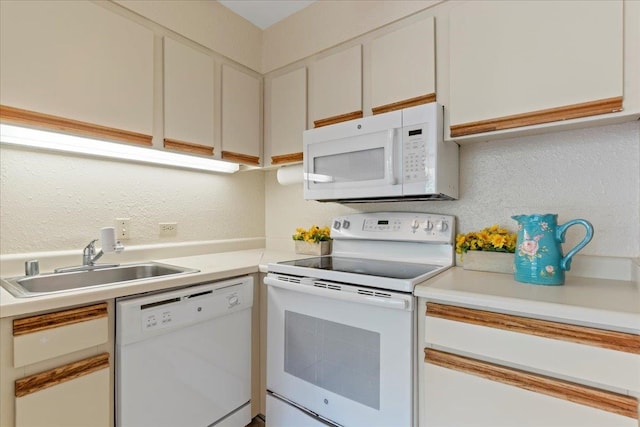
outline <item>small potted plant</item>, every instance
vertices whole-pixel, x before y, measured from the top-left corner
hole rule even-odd
[[[476,232],[471,232],[464,234],[458,234],[456,237],[456,253],[460,255],[460,261],[462,261],[464,269],[505,273],[513,273],[514,269],[514,253],[516,248],[517,234],[495,224]]]
[[[292,237],[295,244],[295,251],[297,254],[318,255],[328,255],[331,251],[331,240],[329,227],[320,227],[313,225],[308,230],[303,228],[296,228],[296,232]]]

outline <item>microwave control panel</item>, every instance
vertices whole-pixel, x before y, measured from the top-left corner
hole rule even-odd
[[[405,183],[423,181],[427,180],[427,159],[428,151],[426,138],[421,127],[417,127],[413,129],[405,129],[405,134],[403,138],[403,171]]]

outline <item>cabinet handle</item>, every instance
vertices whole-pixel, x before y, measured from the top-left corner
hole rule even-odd
[[[436,100],[436,93],[431,93],[426,95],[425,95],[408,99],[401,101],[383,105],[377,107],[373,107],[372,110],[373,115],[375,115],[415,106],[433,102],[437,101]]]
[[[109,367],[109,353],[103,353],[96,356],[78,361],[36,374],[21,379],[15,380],[15,397],[21,397],[56,385],[97,371]]]
[[[230,161],[244,164],[255,165],[259,165],[260,161],[260,157],[245,154],[232,152],[228,151],[222,151],[222,159]]]
[[[77,134],[92,137],[104,138],[147,146],[152,146],[152,136],[124,130],[97,125],[90,123],[60,117],[2,105],[0,108],[0,118],[3,121],[20,124],[33,125],[55,131],[66,131],[73,134]]]
[[[363,113],[361,110],[353,112],[321,119],[314,121],[314,127],[317,128],[338,123],[355,119],[363,118]]]
[[[460,124],[450,126],[451,137],[457,137],[474,134],[508,129],[539,124],[604,114],[622,111],[622,105],[623,97],[615,97],[598,100],[559,107],[541,110],[491,119]]]
[[[424,348],[425,362],[452,370],[459,371],[498,382],[546,395],[599,409],[635,419],[638,419],[638,399],[628,396],[553,378],[505,367],[491,363],[427,348]]]
[[[18,336],[35,332],[54,328],[109,316],[108,315],[107,308],[107,302],[89,306],[50,313],[13,320],[13,335]]]
[[[214,148],[209,146],[202,145],[173,139],[168,138],[164,138],[163,143],[164,148],[178,151],[209,156],[214,156]]]
[[[572,342],[619,351],[635,354],[640,354],[640,335],[607,330],[543,320],[460,307],[429,302],[427,304],[426,316],[472,324],[548,338]]]
[[[303,152],[296,152],[298,153],[293,153],[281,155],[273,156],[271,158],[271,164],[276,165],[286,163],[299,162],[303,161]]]

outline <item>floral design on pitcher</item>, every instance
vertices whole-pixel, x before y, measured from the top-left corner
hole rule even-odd
[[[550,265],[548,265],[540,272],[540,276],[547,277],[549,277],[554,276],[555,272],[555,270],[554,266]]]
[[[544,234],[538,234],[532,238],[529,234],[525,228],[524,233],[524,239],[522,243],[518,246],[518,255],[525,257],[532,261],[536,258],[541,258],[543,253],[547,253],[547,248],[544,246],[540,246],[538,242],[540,239],[544,237]]]

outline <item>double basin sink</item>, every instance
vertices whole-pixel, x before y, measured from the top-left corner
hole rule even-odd
[[[146,262],[102,268],[97,267],[86,270],[25,276],[2,279],[2,286],[13,295],[17,297],[32,297],[72,291],[82,289],[106,286],[147,279],[192,273],[198,272],[200,270],[153,262]]]

